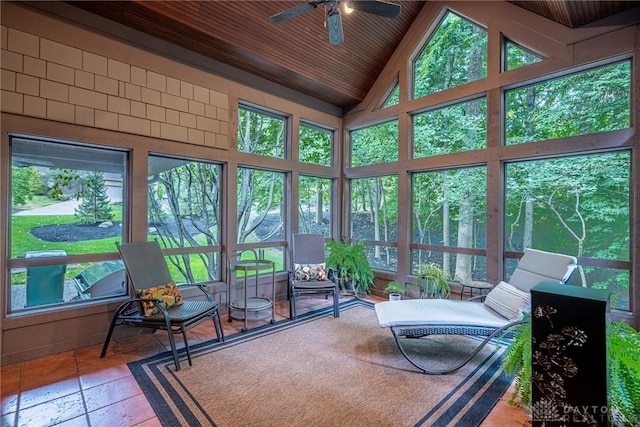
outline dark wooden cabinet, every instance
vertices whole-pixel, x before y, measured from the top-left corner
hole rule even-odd
[[[533,426],[608,426],[607,399],[608,360],[607,335],[609,320],[609,291],[554,283],[541,283],[532,289],[532,418]]]

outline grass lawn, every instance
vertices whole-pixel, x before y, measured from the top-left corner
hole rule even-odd
[[[51,242],[38,239],[31,234],[30,230],[38,227],[63,224],[76,223],[77,219],[72,215],[28,215],[24,216],[11,216],[11,258],[23,257],[29,251],[64,250],[68,255],[107,253],[116,252],[116,242],[122,241],[122,237],[115,237],[102,239],[67,242]],[[205,281],[209,279],[202,260],[196,254],[189,257],[195,281]],[[263,257],[275,261],[277,271],[282,271],[283,267],[282,251],[277,248],[267,248]],[[75,276],[90,265],[90,263],[83,263],[79,265],[68,266],[65,277],[69,279]],[[23,284],[26,280],[26,273],[20,272],[11,274],[11,284]],[[178,269],[169,261],[169,267],[175,280],[179,282],[185,281]],[[113,206],[114,221],[119,221],[122,217],[121,206]],[[203,236],[196,236],[196,241],[204,245],[206,241]],[[247,251],[243,254],[243,258],[253,258],[251,252]],[[182,257],[177,258],[182,262]]]

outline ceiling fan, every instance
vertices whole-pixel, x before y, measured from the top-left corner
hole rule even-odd
[[[329,0],[317,0],[300,5],[284,11],[270,17],[271,23],[278,23],[289,19],[323,5],[327,8],[326,18],[325,22],[329,33],[329,40],[332,45],[337,45],[344,41],[341,12],[339,7],[342,2],[342,4],[346,14],[353,10],[360,11],[392,19],[397,17],[400,13],[402,7],[398,4],[379,0],[371,1],[357,0],[353,1],[339,0],[335,1]]]

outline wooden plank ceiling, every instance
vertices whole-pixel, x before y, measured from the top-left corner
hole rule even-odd
[[[270,16],[304,3],[304,1],[129,1],[68,1],[74,6],[198,53],[223,64],[227,64],[280,85],[285,88],[325,102],[346,112],[351,107],[362,101],[407,31],[424,5],[425,1],[395,1],[403,6],[399,18],[391,19],[357,11],[347,15],[343,13],[344,44],[329,45],[327,30],[324,26],[326,10],[324,5],[275,25],[268,20]],[[527,1],[513,0],[512,3],[571,28],[590,24],[640,5],[639,1]]]

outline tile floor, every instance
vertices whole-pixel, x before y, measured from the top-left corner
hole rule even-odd
[[[2,408],[2,427],[33,427],[58,426],[62,427],[105,426],[111,427],[124,426],[148,427],[161,425],[134,378],[127,367],[126,363],[159,353],[167,348],[166,332],[131,337],[111,343],[107,356],[102,359],[98,358],[102,345],[98,345],[2,367],[0,371]],[[522,427],[531,425],[524,410],[508,404],[509,390],[485,420],[480,427]],[[207,322],[196,327],[189,332],[189,343],[193,344],[216,337],[212,322]],[[301,298],[297,307],[301,311],[327,304],[322,298]],[[224,314],[222,320],[226,336],[240,331],[243,322],[237,321],[228,323]],[[276,306],[276,321],[288,316],[288,304],[279,302]],[[368,297],[375,301],[382,300],[376,297]]]

